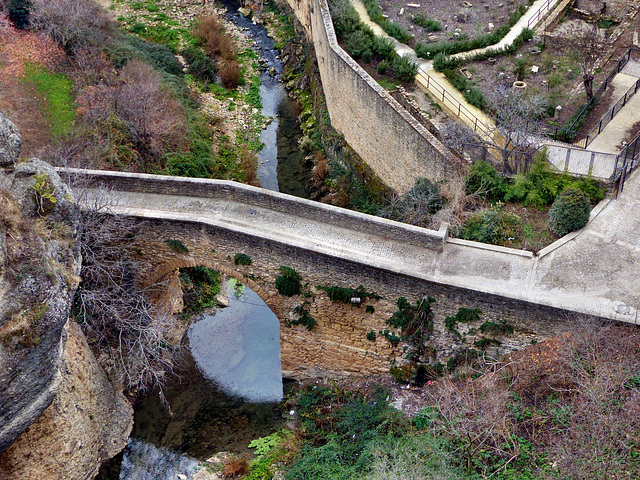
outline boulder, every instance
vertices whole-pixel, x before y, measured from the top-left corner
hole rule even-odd
[[[13,123],[0,112],[0,167],[2,167],[14,164],[18,158],[21,146],[21,138],[17,128]]]

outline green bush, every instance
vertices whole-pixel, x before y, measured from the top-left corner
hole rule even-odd
[[[29,25],[30,21],[29,18],[32,7],[33,8],[32,4],[30,0],[10,0],[8,7],[8,14],[9,18],[16,28],[21,29],[26,29]]]
[[[462,62],[458,59],[450,56],[446,54],[441,52],[436,55],[433,61],[433,65],[435,70],[442,72],[448,69],[454,69]],[[417,54],[421,49],[421,45],[425,44],[416,44],[415,48]],[[429,55],[425,54],[419,54],[418,56],[421,58],[429,58]]]
[[[179,274],[180,281],[183,292],[183,314],[191,315],[202,312],[204,310],[216,306],[217,302],[216,298],[220,291],[221,283],[221,277],[220,273],[207,267],[197,266],[198,267],[181,268]]]
[[[393,61],[397,55],[395,51],[395,47],[393,43],[389,38],[383,37],[375,36],[372,41],[371,48],[376,57],[389,61]]]
[[[591,209],[588,196],[582,191],[576,188],[568,188],[560,194],[554,202],[549,211],[549,226],[552,232],[561,237],[573,231],[583,228],[588,222]]]
[[[190,74],[199,79],[209,82],[215,82],[216,78],[216,70],[215,65],[212,59],[202,51],[202,49],[194,45],[190,45],[182,51],[182,55],[184,58],[188,65],[188,70]]]
[[[390,36],[396,38],[400,42],[405,44],[410,41],[413,37],[406,29],[399,24],[395,22],[388,20],[383,21],[379,24],[385,32]]]
[[[376,339],[376,335],[375,331],[372,330],[366,334],[366,336],[367,340],[371,341],[375,341]]]
[[[400,80],[410,83],[414,81],[416,76],[418,72],[418,67],[416,63],[407,55],[397,56],[393,63],[394,73],[396,77]]]
[[[378,64],[377,68],[377,72],[382,75],[383,75],[389,70],[390,66],[389,62],[387,60],[383,60]]]
[[[421,14],[413,15],[412,21],[416,24],[425,28],[430,31],[439,31],[443,28],[441,24],[438,20],[431,19]]]
[[[336,286],[322,287],[318,288],[325,291],[333,302],[340,302],[350,304],[352,298],[359,298],[362,300],[369,298],[377,300],[381,298],[380,296],[372,292],[367,292],[365,288],[361,285],[355,289]]]
[[[470,194],[477,194],[491,201],[496,201],[503,200],[507,189],[505,180],[495,169],[495,168],[485,161],[481,160],[473,164],[469,171],[466,181],[466,191]]]
[[[360,27],[361,23],[360,18],[358,13],[348,0],[330,0],[329,3],[331,15],[335,31],[338,36],[344,37],[345,35],[355,31]]]
[[[242,265],[246,266],[251,265],[252,261],[252,259],[247,254],[243,253],[236,253],[234,257],[234,264],[237,265]]]
[[[308,331],[311,331],[316,324],[316,320],[311,316],[309,311],[305,309],[302,305],[299,305],[294,308],[294,314],[298,315],[298,319],[294,320],[290,320],[288,323],[289,326],[294,325],[302,325],[306,327]]]
[[[474,215],[464,223],[459,233],[460,238],[473,241],[505,246],[509,246],[512,241],[520,239],[522,235],[522,226],[520,217],[514,214],[506,213],[499,209],[494,210],[488,210]]]
[[[604,199],[606,188],[600,185],[601,184],[590,176],[579,179],[570,185],[579,189],[583,191],[589,198],[591,205],[595,205]]]
[[[359,29],[343,37],[345,49],[350,56],[355,59],[363,58],[366,61],[370,61],[373,54],[372,48],[373,38],[370,34],[362,29]]]
[[[295,269],[281,265],[279,268],[281,275],[276,278],[275,284],[278,291],[281,295],[291,296],[299,294],[301,290],[301,282],[300,284],[301,276]]]

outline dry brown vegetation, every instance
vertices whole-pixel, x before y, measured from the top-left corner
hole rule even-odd
[[[248,460],[244,457],[233,456],[226,462],[222,471],[222,475],[226,478],[237,478],[249,474],[249,464]]]
[[[238,83],[240,76],[240,67],[237,60],[237,50],[232,38],[227,34],[223,25],[215,15],[208,15],[198,19],[195,25],[194,34],[200,41],[204,49],[210,56],[219,57],[218,72],[226,88],[234,88]]]
[[[539,468],[538,478],[556,477],[545,470],[544,459],[550,459],[562,478],[626,478],[629,474],[635,478],[640,471],[637,459],[640,451],[640,333],[636,328],[607,325],[586,321],[578,329],[515,353],[494,364],[475,364],[483,374],[476,379],[469,376],[439,380],[432,388],[426,389],[426,399],[438,413],[430,427],[433,433],[456,439],[459,455],[464,458],[468,471],[488,468],[482,452],[490,452],[492,466],[526,465],[532,472]]]

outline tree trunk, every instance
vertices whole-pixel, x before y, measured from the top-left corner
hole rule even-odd
[[[592,99],[593,95],[593,84],[594,76],[591,74],[584,74],[583,77],[583,81],[585,89],[585,92],[589,101]]]

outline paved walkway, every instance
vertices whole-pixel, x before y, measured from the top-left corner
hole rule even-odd
[[[598,136],[589,144],[588,149],[589,150],[618,154],[622,148],[622,141],[631,142],[632,126],[640,120],[640,92],[631,98],[628,102],[613,119],[606,126]]]
[[[388,36],[380,26],[371,20],[361,0],[351,0],[363,23],[370,27],[376,35],[389,38],[394,42],[397,54],[410,56],[419,67],[419,72],[416,78],[416,84],[436,101],[450,114],[458,118],[463,122],[484,140],[493,143],[501,144],[500,140],[495,137],[497,132],[494,120],[488,116],[484,112],[467,102],[460,91],[453,87],[443,74],[434,69],[431,61],[418,58],[413,49]],[[502,48],[511,44],[516,37],[528,26],[531,19],[538,19],[533,25],[557,4],[562,0],[537,0],[527,11],[504,38],[497,44],[486,48],[458,54],[455,56],[472,56],[490,49]]]
[[[116,212],[147,218],[164,219],[168,221],[192,221],[215,226],[298,248],[426,280],[550,306],[577,313],[585,313],[637,324],[640,304],[640,213],[640,178],[636,171],[627,182],[624,192],[617,201],[602,202],[603,207],[583,232],[571,234],[535,255],[527,252],[449,238],[441,252],[375,234],[359,232],[338,220],[330,224],[308,217],[295,216],[285,209],[276,209],[224,198],[204,198],[179,195],[138,193],[118,190],[112,192]],[[293,201],[304,202],[299,199],[274,192],[260,193],[261,189],[255,189],[259,195],[284,196]],[[144,176],[128,173],[128,177],[141,177],[140,183],[144,184]],[[170,184],[172,177],[156,177]],[[399,229],[410,228],[397,223]]]

